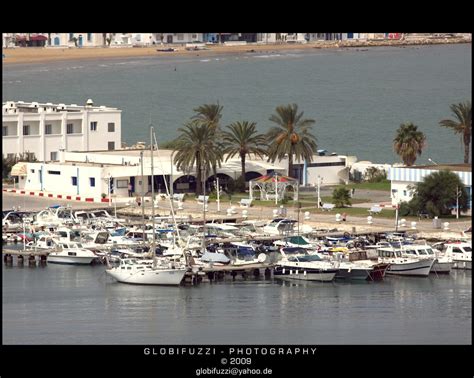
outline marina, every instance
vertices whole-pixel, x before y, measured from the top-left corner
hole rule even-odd
[[[9,172],[4,172],[2,220],[3,342],[8,345],[213,344],[322,344],[468,345],[472,343],[472,169],[465,151],[463,164],[457,138],[444,128],[426,131],[430,142],[416,164],[395,149],[395,127],[408,118],[423,129],[447,116],[450,103],[465,109],[458,96],[469,98],[470,89],[456,72],[465,72],[469,44],[403,50],[387,47],[358,51],[302,51],[295,54],[231,55],[206,60],[167,52],[157,60],[145,57],[114,62],[89,60],[70,73],[66,62],[12,66],[5,68],[3,141]],[[428,199],[419,197],[426,180],[445,175],[449,181],[434,186],[447,191]],[[432,96],[434,77],[442,77],[446,86],[443,96]],[[71,80],[82,79],[87,92],[70,94]],[[246,133],[254,138],[251,147],[229,142]],[[216,105],[202,93],[203,82],[215,88]],[[357,131],[352,139],[343,127],[354,124]],[[343,97],[335,84],[342,81],[347,90]],[[256,124],[267,129],[267,134],[259,134]],[[220,118],[224,103],[227,118]],[[236,102],[235,93],[246,93]],[[420,138],[420,153],[426,139]],[[202,97],[203,105],[192,103]],[[122,88],[131,88],[125,97]]]

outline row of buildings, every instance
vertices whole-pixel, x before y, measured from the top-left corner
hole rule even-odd
[[[2,47],[26,46],[37,47],[91,47],[114,46],[147,46],[157,44],[213,43],[239,42],[252,43],[301,43],[331,40],[361,40],[384,39],[401,39],[402,33],[2,33]]]
[[[133,194],[147,193],[151,191],[152,177],[152,165],[150,149],[145,150],[145,142],[134,148],[121,148],[121,109],[96,105],[89,98],[85,105],[6,101],[2,107],[2,145],[4,157],[9,158],[22,154],[34,154],[38,162],[17,163],[11,173],[16,178],[16,187],[28,191],[38,191],[90,198],[99,198],[104,195],[128,196],[129,184]],[[422,181],[425,176],[440,169],[448,169],[456,173],[467,188],[470,208],[472,203],[472,170],[469,164],[417,166],[409,167],[374,164],[370,162],[358,162],[355,156],[339,155],[335,153],[327,154],[325,150],[318,150],[311,162],[295,160],[293,172],[287,172],[288,162],[286,158],[274,163],[255,157],[246,160],[246,181],[275,172],[296,178],[301,186],[310,187],[348,183],[350,178],[364,173],[365,169],[372,166],[385,170],[392,183],[391,200],[393,205],[411,199],[413,192],[412,184]],[[173,185],[174,192],[193,192],[196,188],[196,171],[185,172],[178,170],[173,161],[173,150],[161,150],[154,153],[154,187],[159,191],[165,191],[165,182]],[[239,157],[227,160],[217,170],[217,176],[223,189],[240,176],[241,164]],[[215,178],[210,172],[206,178],[210,189],[213,185]]]

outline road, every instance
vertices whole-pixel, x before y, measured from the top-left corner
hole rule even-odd
[[[28,211],[40,211],[47,207],[55,205],[70,205],[72,209],[93,209],[105,207],[108,207],[108,204],[96,203],[90,203],[78,201],[71,201],[48,198],[11,193],[2,192],[2,211],[7,210],[11,210],[14,206],[17,210],[20,205],[21,210]]]

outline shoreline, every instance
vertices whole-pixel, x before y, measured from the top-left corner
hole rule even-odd
[[[278,51],[306,50],[359,48],[382,47],[395,47],[424,46],[444,44],[458,44],[471,43],[471,39],[453,38],[445,39],[397,40],[345,41],[325,41],[311,42],[304,44],[250,44],[234,46],[222,45],[207,45],[207,50],[185,50],[184,46],[158,45],[151,47],[98,47],[84,48],[66,47],[62,48],[50,47],[23,47],[2,49],[4,56],[2,65],[28,64],[76,60],[95,60],[103,58],[108,59],[138,57],[185,56],[206,56],[249,53],[274,53]],[[168,52],[156,51],[165,47],[176,47],[178,51]]]

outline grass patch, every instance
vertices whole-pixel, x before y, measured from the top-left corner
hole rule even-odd
[[[387,180],[382,180],[384,181],[371,183],[368,182],[354,183],[346,185],[341,186],[350,189],[355,188],[355,190],[360,189],[372,190],[389,191],[391,190],[391,181]]]

